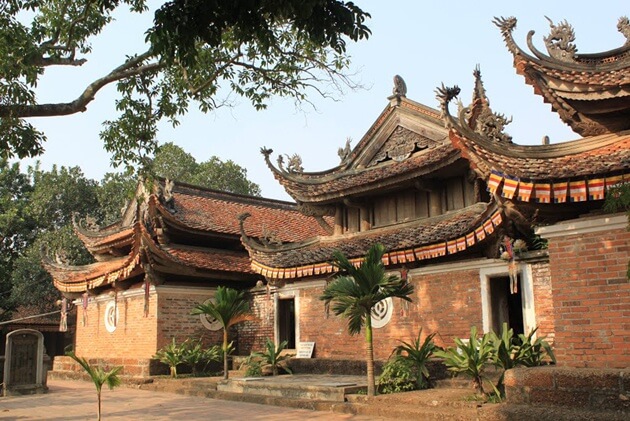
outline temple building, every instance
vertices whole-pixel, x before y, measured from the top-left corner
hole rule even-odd
[[[75,230],[97,262],[83,267],[69,267],[46,260],[45,265],[60,292],[77,304],[76,354],[124,365],[125,375],[147,375],[155,371],[150,356],[173,339],[202,338],[208,343],[219,342],[218,326],[211,320],[189,314],[194,306],[211,298],[218,285],[249,290],[255,320],[237,326],[234,335],[238,355],[261,349],[267,337],[295,348],[302,342],[315,342],[315,358],[363,359],[362,342],[348,336],[345,320],[329,314],[319,297],[336,272],[330,261],[336,249],[358,263],[373,243],[382,243],[387,251],[383,262],[389,271],[414,284],[413,302],[385,299],[372,312],[375,358],[385,360],[399,341],[436,332],[438,345],[450,344],[453,337],[467,337],[473,324],[484,331],[497,330],[505,322],[519,334],[535,329],[554,344],[558,364],[573,367],[626,367],[630,365],[630,283],[627,276],[630,236],[626,214],[605,214],[602,209],[606,192],[630,179],[630,37],[623,47],[602,54],[577,54],[569,24],[551,25],[552,34],[545,38],[548,54],[536,50],[529,35],[527,53],[511,37],[516,18],[495,20],[513,57],[516,70],[581,138],[562,143],[527,146],[515,144],[504,129],[510,120],[491,109],[479,69],[475,69],[472,103],[452,113],[450,105],[459,93],[459,87],[438,88],[439,110],[407,99],[405,82],[396,75],[394,90],[382,112],[355,147],[339,148],[340,165],[323,172],[305,172],[298,156],[279,155],[274,164],[271,149],[260,149],[269,169],[296,203],[224,193],[165,180],[139,185],[135,201],[127,206],[120,222],[107,227],[87,226],[78,220]],[[619,30],[626,35],[630,30],[628,20],[620,19]]]

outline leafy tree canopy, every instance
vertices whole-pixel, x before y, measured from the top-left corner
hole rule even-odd
[[[147,13],[147,0],[6,0],[0,3],[0,134],[0,147],[4,157],[30,157],[42,154],[45,136],[27,120],[32,117],[68,115],[84,111],[103,87],[116,83],[119,94],[116,104],[118,118],[106,121],[101,136],[114,164],[145,165],[157,146],[157,123],[164,119],[175,126],[194,103],[204,113],[232,103],[230,99],[235,94],[248,100],[257,109],[265,108],[270,97],[275,95],[293,98],[300,105],[311,92],[327,97],[333,96],[345,87],[356,87],[345,71],[349,64],[345,51],[346,39],[357,40],[368,37],[370,32],[363,22],[370,16],[352,3],[338,0],[259,0],[237,1],[215,0],[167,0],[155,13],[154,26],[147,31],[148,48],[142,52],[129,51],[125,61],[93,81],[72,101],[55,103],[39,103],[36,90],[39,79],[49,69],[55,67],[82,66],[90,56],[92,41],[112,20],[112,14],[123,6],[136,13]]]
[[[247,170],[230,160],[224,161],[215,156],[206,161],[198,163],[193,156],[186,152],[180,147],[172,143],[167,143],[158,147],[150,168],[152,173],[158,176],[181,182],[233,193],[260,196],[260,187],[247,179]]]

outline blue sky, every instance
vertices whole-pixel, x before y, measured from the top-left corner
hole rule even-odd
[[[291,100],[274,99],[266,111],[256,111],[243,99],[237,107],[206,114],[191,112],[176,129],[163,125],[158,136],[161,141],[172,141],[190,153],[200,162],[215,155],[224,160],[230,159],[247,169],[249,178],[260,185],[265,197],[290,200],[266,167],[259,151],[262,146],[274,149],[274,160],[278,153],[301,155],[305,171],[321,171],[338,165],[337,149],[350,137],[355,145],[385,107],[393,85],[392,78],[397,73],[405,79],[408,89],[407,97],[434,108],[439,107],[433,90],[443,82],[449,86],[457,84],[462,88],[461,100],[468,104],[473,84],[472,70],[480,64],[483,79],[493,110],[514,118],[506,130],[518,144],[539,144],[544,135],[550,136],[552,142],[571,140],[579,137],[561,122],[515,71],[499,30],[491,23],[494,16],[514,16],[519,20],[514,37],[522,48],[526,48],[526,33],[535,29],[534,42],[544,52],[543,37],[550,31],[545,15],[555,22],[566,19],[575,28],[577,48],[579,53],[600,52],[622,46],[625,40],[616,28],[618,17],[630,14],[627,0],[589,2],[539,1],[514,2],[502,1],[444,1],[440,2],[356,0],[357,4],[373,15],[368,24],[373,34],[369,40],[349,45],[348,51],[352,58],[352,70],[359,72],[356,79],[368,89],[347,92],[336,101],[311,97],[317,109],[296,110]],[[88,177],[100,179],[105,172],[113,171],[98,136],[104,120],[115,117],[114,104],[116,93],[113,86],[98,93],[86,112],[74,116],[33,119],[33,123],[47,134],[46,152],[38,158],[45,169],[53,165],[80,166]],[[117,66],[126,55],[143,51],[143,33],[149,25],[150,17],[119,13],[115,23],[93,42],[94,53],[82,68],[49,71],[40,82],[38,96],[40,101],[60,102],[74,99],[88,83]],[[33,160],[24,160],[23,166],[32,164]]]

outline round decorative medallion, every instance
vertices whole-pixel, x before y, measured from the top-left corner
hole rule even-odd
[[[113,300],[106,305],[104,315],[104,321],[106,329],[110,333],[115,331],[118,323],[119,318],[119,314],[118,309]]]
[[[390,321],[392,316],[393,310],[393,301],[391,297],[385,299],[380,301],[372,308],[371,315],[371,322],[373,328],[381,328],[387,325]]]
[[[217,331],[223,328],[220,322],[214,318],[208,315],[204,314],[200,314],[200,319],[203,326],[207,329],[213,331]],[[212,298],[205,301],[204,304],[207,304],[215,301]]]

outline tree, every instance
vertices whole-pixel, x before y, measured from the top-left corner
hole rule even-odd
[[[0,159],[0,320],[4,320],[9,317],[12,306],[10,297],[12,285],[10,279],[16,261],[32,240],[34,223],[26,211],[29,197],[32,187],[27,176],[20,172],[19,164],[15,163],[10,165],[5,159]]]
[[[54,167],[49,171],[42,171],[38,165],[29,168],[26,174],[21,173],[17,163],[10,167],[6,166],[0,172],[0,190],[5,198],[11,199],[11,207],[3,210],[0,220],[3,239],[0,257],[2,268],[0,283],[3,289],[3,309],[6,313],[4,317],[10,316],[11,311],[22,306],[34,307],[41,313],[52,311],[58,298],[58,293],[53,286],[51,276],[41,267],[41,251],[44,246],[51,257],[66,264],[84,264],[92,262],[92,258],[78,238],[74,235],[71,222],[73,213],[77,213],[81,217],[92,214],[99,218],[99,206],[97,193],[98,183],[85,177],[79,167]]]
[[[211,0],[174,0],[165,2],[155,13],[155,25],[147,31],[148,48],[142,52],[130,51],[125,61],[87,85],[74,100],[60,103],[38,103],[36,89],[40,76],[49,69],[81,66],[88,60],[92,41],[111,21],[113,12],[125,5],[134,13],[147,13],[146,0],[9,0],[0,4],[0,134],[0,144],[3,156],[35,156],[42,153],[45,136],[26,120],[33,117],[69,115],[85,111],[101,89],[115,83],[120,96],[116,102],[119,118],[106,121],[101,136],[114,164],[139,164],[143,167],[156,147],[157,122],[165,119],[176,127],[179,118],[194,102],[203,113],[231,104],[230,95],[244,97],[257,109],[265,108],[270,96],[292,97],[297,103],[308,102],[307,95],[313,92],[327,98],[347,87],[357,87],[345,72],[349,64],[345,51],[346,39],[357,41],[368,37],[370,32],[363,22],[370,16],[351,2],[338,0],[288,1],[257,0],[242,2]]]
[[[101,421],[101,396],[102,386],[106,384],[111,391],[115,387],[120,385],[121,380],[118,374],[122,369],[122,366],[117,366],[106,372],[102,367],[90,365],[88,361],[84,358],[76,356],[73,352],[67,352],[66,355],[76,361],[86,372],[95,385],[97,394],[97,420]]]
[[[198,305],[193,309],[192,314],[197,315],[203,314],[217,320],[221,325],[223,329],[223,342],[222,346],[224,365],[224,379],[228,379],[229,375],[228,367],[229,341],[229,328],[235,324],[254,319],[250,312],[249,305],[244,292],[225,287],[218,287],[214,299]]]
[[[228,192],[249,195],[260,196],[260,187],[256,184],[247,179],[247,170],[230,160],[224,162],[215,156],[204,162],[198,164],[193,156],[186,152],[180,147],[169,142],[158,147],[149,171],[155,175],[177,181]]]
[[[333,253],[333,264],[342,272],[325,289],[320,299],[328,305],[332,304],[331,308],[334,314],[348,319],[348,330],[351,335],[359,334],[362,328],[365,327],[366,356],[368,387],[368,396],[375,396],[374,362],[373,351],[373,334],[371,322],[371,315],[373,307],[379,302],[387,298],[397,297],[410,302],[414,287],[396,275],[387,275],[381,259],[386,249],[380,244],[375,244],[368,251],[360,266],[356,267],[339,250]]]

